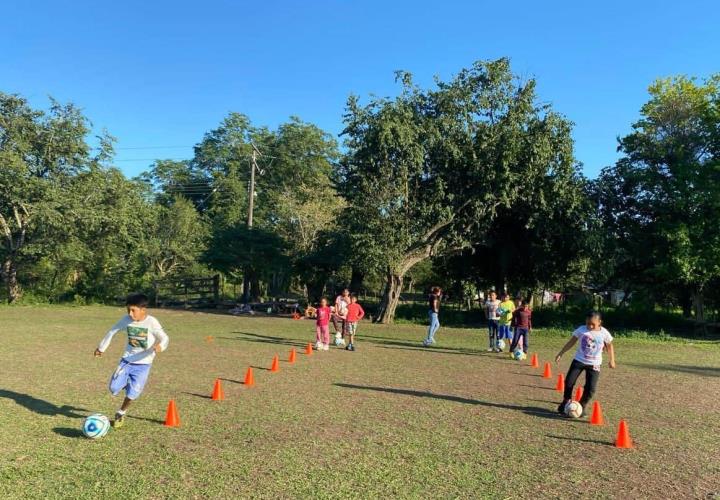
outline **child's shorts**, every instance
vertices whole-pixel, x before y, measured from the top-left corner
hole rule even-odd
[[[512,340],[513,336],[512,329],[510,325],[500,325],[498,328],[498,339],[508,339]]]
[[[121,360],[118,367],[111,377],[109,385],[110,392],[115,396],[119,394],[124,389],[126,392],[126,397],[132,400],[137,399],[143,391],[145,385],[147,381],[152,364],[134,364]]]
[[[350,335],[355,335],[357,330],[358,322],[348,322],[347,325],[347,334]]]

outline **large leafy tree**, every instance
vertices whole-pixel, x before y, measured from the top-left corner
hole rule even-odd
[[[669,288],[691,297],[696,319],[704,320],[704,298],[709,283],[720,276],[720,226],[716,223],[720,217],[720,74],[701,82],[684,77],[657,80],[649,89],[650,99],[641,109],[641,117],[632,127],[632,133],[619,140],[619,151],[624,155],[615,165],[603,171],[597,185],[597,190],[603,221],[610,237],[606,245],[606,255],[615,264],[610,279],[616,282],[648,287],[659,295]]]
[[[0,93],[0,234],[2,241],[0,248],[0,275],[4,284],[8,301],[15,302],[22,294],[20,277],[25,267],[35,262],[55,244],[52,238],[39,238],[40,233],[47,235],[54,233],[62,235],[73,227],[70,222],[73,192],[71,188],[75,176],[108,157],[111,151],[110,138],[102,136],[100,154],[92,155],[86,139],[89,129],[87,120],[74,105],[52,101],[48,111],[32,109],[26,100],[19,96]]]
[[[408,73],[397,73],[403,86],[400,95],[393,99],[374,98],[363,107],[356,96],[350,98],[345,119],[345,134],[348,152],[340,170],[342,191],[350,206],[349,218],[358,222],[357,231],[352,234],[354,249],[381,267],[387,279],[378,319],[382,322],[392,322],[405,274],[416,264],[430,257],[452,254],[482,240],[501,208],[511,207],[522,195],[534,189],[533,182],[540,176],[549,176],[572,169],[574,165],[570,123],[547,106],[536,101],[534,80],[521,81],[512,74],[508,59],[481,62],[461,71],[449,81],[437,81],[434,89],[420,89]]]

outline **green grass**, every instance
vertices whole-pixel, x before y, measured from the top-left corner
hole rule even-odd
[[[527,365],[484,352],[485,331],[442,328],[438,334],[439,348],[419,348],[425,329],[414,325],[380,326],[361,323],[358,351],[299,354],[296,365],[281,363],[280,374],[267,371],[274,353],[286,359],[290,347],[300,348],[313,339],[314,325],[311,321],[153,310],[171,336],[170,349],[157,357],[146,391],[130,412],[125,427],[96,442],[83,438],[79,431],[82,417],[94,411],[112,415],[120,402],[107,393],[106,385],[124,345],[118,337],[104,357],[95,360],[91,354],[106,329],[124,312],[116,307],[0,307],[0,498],[283,498],[438,497],[521,498],[525,497],[710,498],[720,491],[720,344],[711,342],[660,342],[630,338],[617,338],[618,369],[603,368],[598,395],[609,424],[600,428],[554,416],[558,398],[553,381],[546,381]],[[556,332],[537,331],[532,339],[532,350],[547,361],[565,340]],[[611,447],[619,419],[626,418],[637,447],[632,451]],[[174,430],[160,425],[169,399],[176,399],[183,426]],[[225,378],[226,402],[208,400],[215,377]],[[246,388],[240,383],[248,366],[256,366],[256,388]],[[559,366],[565,371],[571,355]]]

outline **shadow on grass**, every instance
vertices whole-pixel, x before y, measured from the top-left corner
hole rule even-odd
[[[720,377],[720,367],[695,366],[689,365],[671,365],[655,364],[633,363],[627,363],[627,366],[664,371],[672,371],[708,377]]]
[[[373,344],[385,349],[402,350],[414,351],[415,352],[420,351],[428,353],[453,354],[458,355],[471,356],[486,355],[486,353],[467,349],[462,349],[446,348],[434,346],[426,347],[416,343],[394,342],[385,341],[375,342],[368,338],[362,338],[363,343]]]
[[[188,392],[183,391],[182,393],[188,395],[200,398],[207,399],[211,399],[211,396],[210,396],[203,394],[194,393]]]
[[[0,389],[0,398],[12,399],[18,404],[33,412],[41,415],[54,416],[59,415],[74,418],[83,418],[87,416],[76,412],[87,412],[87,409],[66,405],[58,406],[45,400],[40,399],[29,395],[4,389]]]
[[[505,409],[520,411],[528,415],[551,419],[563,419],[565,418],[550,409],[532,406],[523,406],[489,402],[461,397],[452,395],[438,394],[425,391],[421,391],[405,389],[356,385],[352,384],[334,383],[335,386],[351,389],[375,391],[403,395],[435,399],[494,408]]]
[[[131,415],[127,415],[127,418],[132,419],[141,420],[153,423],[160,424],[164,424],[164,421],[162,420],[150,418]]]
[[[551,387],[539,386],[535,385],[517,384],[517,386],[522,387],[534,388],[537,389],[553,390],[555,389]]]
[[[220,380],[232,383],[243,385],[245,385],[245,383],[246,382],[237,380],[225,378],[220,378]]]
[[[561,440],[590,443],[607,446],[613,446],[613,444],[605,441],[589,439],[562,436],[552,435],[548,434],[544,436],[551,438]]]
[[[270,371],[270,368],[258,366],[250,366],[255,370],[259,370]]]
[[[531,377],[537,377],[542,378],[542,376],[538,374],[531,373],[515,372],[510,372],[510,373],[518,375],[526,376]]]
[[[216,337],[219,339],[233,340],[249,342],[264,343],[280,345],[285,345],[295,347],[305,347],[306,343],[299,341],[295,341],[285,338],[258,334],[246,332],[231,332],[236,334],[243,335],[240,337]]]
[[[61,436],[69,438],[84,438],[84,434],[83,434],[82,430],[73,428],[61,427],[56,427],[51,430],[55,433]]]

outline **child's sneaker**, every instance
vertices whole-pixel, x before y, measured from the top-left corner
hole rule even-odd
[[[490,347],[486,349],[486,352],[494,352],[494,349],[491,347]]]
[[[329,344],[324,344],[323,346],[323,350],[325,351],[329,351]]]
[[[112,427],[115,429],[119,429],[120,428],[124,425],[125,415],[126,414],[118,412],[115,414],[115,418],[112,423]]]
[[[349,344],[348,347],[350,351],[355,351],[355,348],[353,344]]]
[[[323,349],[323,345],[320,341],[316,342],[315,347],[316,351],[319,351]]]

